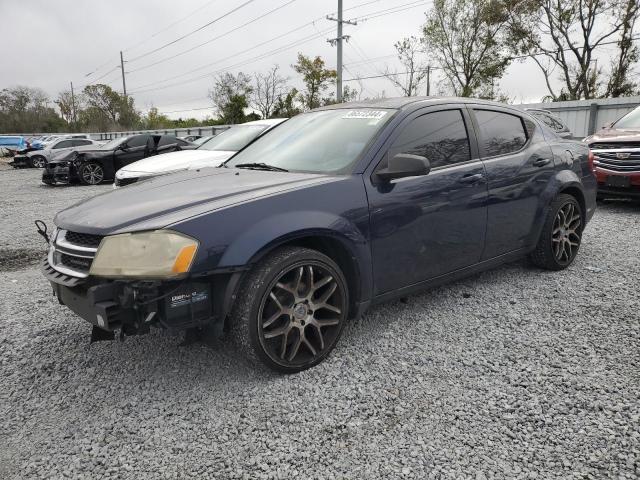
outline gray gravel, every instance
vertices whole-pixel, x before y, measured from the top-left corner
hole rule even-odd
[[[375,309],[349,325],[335,352],[319,367],[290,377],[270,374],[244,363],[227,344],[179,346],[179,339],[162,332],[118,342],[88,345],[89,325],[55,302],[43,278],[29,261],[7,268],[2,258],[0,282],[0,478],[339,478],[639,478],[640,470],[640,205],[614,201],[602,205],[586,233],[578,260],[567,272],[542,272],[519,262],[463,281]],[[39,171],[0,171],[1,253],[16,248],[43,248],[30,223],[37,217],[49,221],[59,208],[108,187],[47,189],[38,185]]]

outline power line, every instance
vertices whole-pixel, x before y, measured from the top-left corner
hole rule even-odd
[[[201,26],[179,37],[156,48],[135,57],[129,60],[131,62],[135,61],[141,58],[145,57],[163,49],[180,41],[198,32],[211,25],[243,8],[248,5],[254,2],[256,0],[247,0],[247,1],[216,18]]]
[[[169,88],[175,86],[180,86],[195,81],[242,66],[274,55],[309,42],[318,38],[329,32],[332,28],[321,32],[321,34],[314,34],[286,45],[239,63],[211,72],[190,79],[186,79],[180,82],[153,88],[142,90],[138,90],[131,93],[142,93]]]
[[[127,52],[131,50],[135,49],[146,43],[160,34],[168,30],[172,27],[180,23],[194,15],[200,11],[206,8],[218,0],[212,0],[199,7],[180,19],[173,22],[152,34],[151,36],[144,40],[124,49],[123,48],[123,52]]]
[[[265,13],[219,35],[208,40],[183,51],[156,61],[154,62],[132,70],[128,73],[131,73],[146,69],[167,61],[176,58],[222,38],[229,34],[234,32],[251,24],[299,0],[289,0],[283,4]]]
[[[257,45],[252,45],[252,46],[244,50],[235,53],[226,57],[190,70],[181,74],[170,77],[160,80],[137,86],[135,89],[144,88],[148,86],[151,86],[169,81],[186,76],[190,74],[207,68],[251,51],[255,49]],[[277,36],[262,42],[258,45],[264,45],[280,39],[286,36],[296,32],[314,23],[311,22],[295,28]],[[324,35],[328,30],[323,32]]]

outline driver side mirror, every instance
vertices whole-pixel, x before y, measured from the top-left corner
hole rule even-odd
[[[128,148],[127,144],[125,143],[126,144],[122,144],[118,146],[118,150],[126,151]]]
[[[376,178],[383,182],[387,182],[394,179],[407,177],[427,175],[430,171],[431,167],[429,160],[425,157],[417,155],[399,153],[389,159],[387,167],[376,172],[375,174]]]

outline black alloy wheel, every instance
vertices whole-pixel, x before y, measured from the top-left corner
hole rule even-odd
[[[93,162],[88,163],[84,164],[80,167],[80,178],[83,184],[90,185],[97,185],[103,182],[104,178],[104,169],[100,164]]]
[[[249,357],[256,358],[269,367],[284,372],[297,372],[311,367],[322,361],[334,347],[343,329],[348,313],[348,295],[345,278],[337,265],[328,257],[316,251],[297,247],[286,247],[272,254],[254,268],[245,282],[232,315],[232,328],[234,335]]]
[[[538,244],[530,257],[533,263],[542,268],[553,270],[562,270],[572,264],[575,259],[581,244],[583,227],[583,213],[580,205],[573,195],[560,194],[550,205]]]

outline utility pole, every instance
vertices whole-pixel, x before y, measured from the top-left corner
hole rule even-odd
[[[125,99],[127,97],[126,86],[125,76],[124,63],[122,50],[121,52],[120,50],[121,68],[122,75],[123,91]]]
[[[427,96],[430,96],[430,74],[431,66],[429,65],[427,65],[427,77],[426,75],[427,90],[426,92]]]
[[[74,93],[73,82],[70,82],[71,93],[72,101],[72,117],[74,125],[75,125],[76,121],[76,114],[75,97]]]
[[[342,61],[342,41],[351,38],[347,35],[343,35],[343,31],[342,28],[344,23],[351,25],[357,25],[357,22],[348,20],[343,20],[343,0],[338,0],[338,14],[337,18],[330,16],[325,17],[329,20],[337,22],[337,38],[327,40],[332,46],[337,44],[337,76],[336,83],[337,89],[336,96],[338,103],[342,102],[343,91],[342,84],[342,72],[343,68]]]

